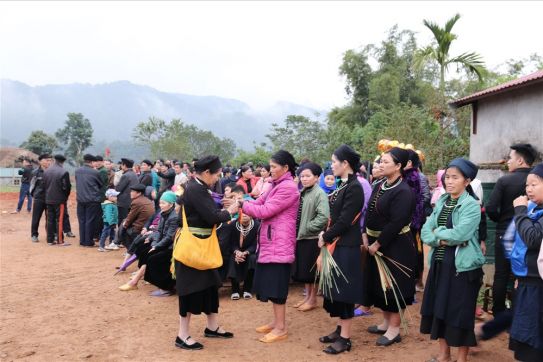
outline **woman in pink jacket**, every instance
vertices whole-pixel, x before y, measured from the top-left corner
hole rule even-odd
[[[271,157],[270,165],[272,185],[269,191],[254,201],[240,202],[243,213],[255,218],[261,219],[261,223],[258,248],[258,256],[253,285],[253,290],[258,300],[265,302],[269,301],[273,303],[274,318],[272,322],[257,328],[257,332],[266,334],[260,341],[266,343],[287,339],[287,332],[285,320],[287,295],[290,277],[291,265],[295,258],[296,232],[296,222],[299,203],[299,194],[297,186],[293,180],[296,164],[293,156],[288,151],[280,150]]]

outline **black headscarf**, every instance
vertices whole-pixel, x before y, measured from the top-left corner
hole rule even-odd
[[[471,181],[475,179],[478,172],[478,168],[475,164],[470,161],[463,158],[456,158],[450,162],[447,168],[455,167],[461,172],[464,177],[471,180]],[[466,190],[474,199],[479,201],[479,199],[472,188],[471,183],[467,185]],[[442,181],[444,181],[446,172],[444,173]]]
[[[338,160],[343,161],[347,161],[352,169],[355,173],[359,170],[360,166],[360,155],[349,146],[345,144],[343,144],[335,150],[333,154],[335,155]]]
[[[463,158],[456,158],[449,163],[448,168],[453,167],[455,167],[461,171],[465,178],[470,178],[468,179],[473,180],[475,179],[478,172],[478,168],[475,164],[470,161]]]
[[[283,150],[280,150],[276,152],[276,153],[272,155],[271,160],[282,166],[288,166],[288,171],[292,174],[293,178],[295,175],[296,167],[298,166],[292,154],[287,151]]]
[[[194,169],[197,173],[201,173],[207,171],[205,170],[209,170],[211,174],[217,173],[222,167],[222,164],[218,156],[210,155],[195,161],[194,165]]]

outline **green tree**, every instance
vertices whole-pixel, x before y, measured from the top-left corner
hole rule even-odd
[[[68,113],[66,122],[64,127],[56,131],[55,135],[60,142],[60,143],[64,145],[64,150],[67,157],[79,164],[81,164],[84,150],[92,145],[93,129],[89,120],[80,113]]]
[[[48,153],[50,154],[59,147],[58,143],[56,138],[40,130],[35,130],[37,131],[32,131],[27,140],[20,145],[20,147],[27,149],[39,155],[44,153]]]
[[[272,131],[265,136],[270,139],[274,151],[281,149],[288,150],[298,160],[304,158],[308,158],[315,162],[321,162],[327,157],[323,152],[323,147],[325,131],[325,126],[320,122],[312,120],[304,116],[298,115],[288,115],[283,126],[279,126],[276,122],[272,124]]]
[[[457,39],[457,35],[452,33],[453,27],[460,18],[460,14],[457,14],[447,21],[444,28],[435,23],[424,19],[423,23],[433,34],[435,43],[420,50],[417,55],[416,64],[419,68],[430,62],[434,62],[438,64],[439,68],[439,88],[441,97],[445,100],[445,79],[446,73],[451,65],[455,65],[459,68],[463,68],[468,73],[474,74],[481,80],[483,79],[484,69],[484,63],[481,56],[474,52],[467,52],[457,56],[452,57],[449,53],[452,42]]]
[[[265,164],[269,163],[270,158],[272,154],[271,150],[270,150],[265,142],[260,144],[254,144],[254,150],[251,152],[244,150],[238,150],[237,155],[230,162],[235,166],[239,166],[246,163],[251,162],[258,164],[258,163]]]
[[[138,143],[149,145],[152,157],[157,158],[161,157],[187,160],[212,154],[217,155],[223,160],[228,160],[235,156],[236,146],[234,141],[227,138],[221,139],[209,131],[202,130],[193,125],[188,125],[184,123],[179,119],[174,119],[169,123],[155,117],[151,117],[146,121],[140,122],[133,131],[132,136]]]

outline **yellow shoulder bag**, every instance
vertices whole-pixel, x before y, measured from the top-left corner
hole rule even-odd
[[[189,267],[200,270],[214,269],[222,266],[223,262],[222,256],[216,231],[216,226],[213,226],[212,233],[208,238],[202,239],[197,237],[189,230],[189,226],[187,222],[184,206],[182,206],[182,217],[183,227],[176,234],[174,242],[173,257],[180,262]]]

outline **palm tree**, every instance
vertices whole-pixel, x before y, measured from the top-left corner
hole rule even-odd
[[[484,63],[480,55],[474,52],[464,53],[458,56],[450,57],[449,50],[452,42],[457,39],[457,36],[451,32],[454,25],[460,18],[460,14],[456,14],[453,18],[449,19],[443,28],[437,24],[424,19],[423,24],[433,33],[436,43],[420,50],[417,54],[416,60],[416,64],[419,68],[428,62],[437,62],[440,70],[439,88],[442,97],[445,98],[445,73],[448,71],[449,65],[454,64],[465,69],[467,73],[477,75],[480,82],[483,78],[484,69]]]

